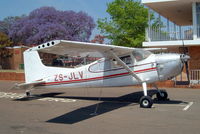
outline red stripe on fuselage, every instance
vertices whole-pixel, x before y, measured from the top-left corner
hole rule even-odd
[[[106,79],[116,77],[121,77],[125,75],[128,75],[129,73],[130,72],[125,72],[123,73],[115,74],[104,76],[97,77],[85,79],[72,80],[66,81],[52,82],[48,82],[41,85],[53,85],[64,84],[68,84],[80,82],[86,82],[95,80]],[[135,71],[133,72],[135,73],[143,73],[149,71],[156,71],[156,67],[152,68],[151,68]]]

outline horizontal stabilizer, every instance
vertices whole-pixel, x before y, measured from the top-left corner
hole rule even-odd
[[[36,82],[25,83],[17,84],[11,89],[20,89],[25,90],[30,89],[34,87],[38,86],[43,83],[45,83],[45,81],[34,81]]]

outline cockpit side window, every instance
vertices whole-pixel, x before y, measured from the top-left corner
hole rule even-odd
[[[134,57],[136,60],[137,61],[141,61],[149,57],[152,53],[150,51],[140,50],[136,50],[138,51],[133,51],[133,53],[132,53]]]
[[[131,56],[129,55],[121,57],[120,58],[123,62],[127,64],[131,64]]]

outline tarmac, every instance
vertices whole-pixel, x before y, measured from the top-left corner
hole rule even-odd
[[[82,88],[48,89],[33,90],[31,98],[24,97],[24,90],[11,89],[14,85],[15,82],[4,81],[0,81],[0,134],[114,134],[146,134],[144,133],[153,134],[200,134],[200,89],[180,88],[170,88],[165,90],[168,92],[169,100],[165,101],[157,101],[155,97],[155,90],[149,89],[149,93],[154,100],[153,108],[149,109],[140,108],[138,102],[143,93],[141,88],[129,87],[94,88]]]

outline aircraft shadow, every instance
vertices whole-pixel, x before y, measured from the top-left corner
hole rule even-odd
[[[101,97],[99,100],[99,97],[91,97],[71,96],[60,96],[65,93],[63,92],[56,92],[48,93],[37,95],[33,95],[29,97],[19,98],[21,99],[16,99],[13,101],[28,101],[35,100],[48,97],[57,98],[69,99],[88,100],[95,101],[99,101],[99,103],[92,105],[80,108],[70,112],[57,117],[49,120],[45,122],[52,123],[71,124],[73,124],[92,118],[96,116],[104,114],[108,112],[110,112],[129,105],[138,105],[138,103],[140,99],[143,95],[143,92],[141,91],[137,91],[139,92],[136,92],[128,94],[118,97]],[[159,101],[155,99],[154,98],[154,103],[157,104],[175,104],[186,103],[186,102],[175,100]],[[157,92],[157,90],[148,90],[148,95],[151,96],[155,95]],[[97,108],[98,106],[98,110]]]
[[[118,97],[102,97],[100,101],[102,102],[96,104],[80,108],[70,112],[57,117],[49,120],[46,122],[51,123],[56,123],[69,124],[73,124],[89,119],[99,115],[106,114],[104,113],[110,112],[117,109],[130,105],[138,105],[139,99],[143,96],[143,92],[141,90],[140,92],[136,92]],[[87,97],[69,96],[56,96],[56,98],[78,99],[81,100],[90,100],[99,101],[99,98],[97,97]],[[154,98],[154,103],[161,104],[177,104],[184,103],[184,102],[176,100],[158,101],[155,99]],[[149,90],[148,93],[151,96],[155,95],[157,92],[157,90]],[[99,107],[98,108],[98,109],[95,108]]]
[[[54,92],[52,93],[48,93],[37,95],[35,94],[28,97],[19,98],[17,99],[13,99],[13,101],[28,101],[37,100],[43,98],[52,97],[56,97],[57,95],[64,94],[64,92]]]

